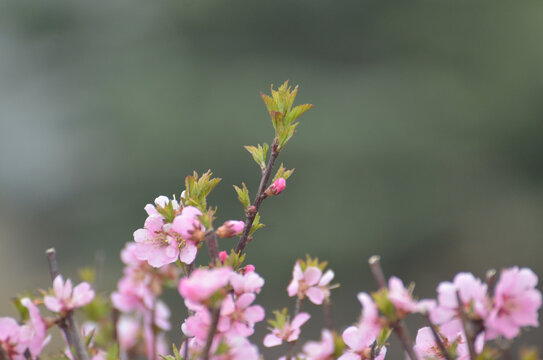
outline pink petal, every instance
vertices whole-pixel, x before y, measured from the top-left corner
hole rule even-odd
[[[279,345],[282,343],[282,339],[278,337],[273,334],[269,334],[267,335],[266,335],[263,341],[264,346],[269,347],[271,347]]]
[[[49,296],[45,296],[44,299],[44,304],[48,310],[52,311],[53,312],[60,312],[63,306],[63,304],[55,297]]]
[[[322,271],[319,269],[315,267],[312,266],[307,268],[306,269],[304,273],[304,279],[306,283],[310,286],[316,285],[319,281],[322,275]]]
[[[287,288],[288,295],[292,297],[297,295],[299,287],[299,281],[295,279],[293,279],[289,284]]]
[[[324,286],[329,284],[330,282],[334,277],[334,272],[331,270],[327,270],[324,274],[319,282],[319,286]]]
[[[325,295],[322,289],[321,289],[314,287],[310,287],[306,292],[307,297],[308,297],[311,302],[317,305],[321,305],[324,299]]]
[[[64,283],[64,281],[62,275],[57,275],[54,280],[53,283],[53,289],[56,297],[61,298],[63,297]]]
[[[239,309],[244,309],[246,308],[255,300],[256,296],[255,294],[250,293],[246,293],[242,295],[237,299],[236,304]]]
[[[187,242],[185,246],[183,248],[180,253],[180,259],[183,263],[187,264],[191,264],[194,260],[197,254],[197,250],[198,250],[197,246],[189,242]]]
[[[86,305],[91,302],[95,295],[94,291],[92,289],[90,284],[86,282],[82,282],[74,288],[73,293],[72,299],[74,307],[80,307]]]
[[[310,314],[303,312],[295,316],[291,323],[291,329],[294,329],[299,328],[306,322],[311,318]]]
[[[244,311],[244,316],[246,320],[252,323],[255,323],[261,321],[265,318],[265,311],[263,307],[258,305],[253,306],[249,307]]]

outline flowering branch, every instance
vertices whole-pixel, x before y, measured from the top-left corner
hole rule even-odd
[[[271,147],[271,154],[265,169],[263,170],[259,188],[252,205],[247,210],[244,230],[236,248],[236,251],[239,255],[244,250],[248,242],[250,231],[251,233],[252,226],[259,209],[262,202],[267,196],[265,193],[270,176],[275,162],[279,154],[278,143],[278,139],[275,138]]]
[[[459,290],[457,290],[456,295],[457,301],[459,305],[458,308],[459,315],[461,320],[465,335],[468,347],[471,360],[476,360],[477,356],[474,345],[474,341],[475,341],[469,320],[463,308]]]
[[[202,352],[202,356],[201,359],[204,360],[209,360],[209,354],[210,350],[215,334],[217,331],[217,327],[220,317],[220,304],[218,307],[213,309],[212,312],[212,321],[209,328],[207,336],[205,345]]]
[[[408,355],[411,360],[418,360],[417,356],[413,349],[413,344],[411,340],[406,326],[402,319],[400,319],[391,324],[394,333],[399,340],[402,346]],[[386,278],[380,264],[380,257],[377,255],[371,256],[368,262],[371,270],[379,289],[386,288]]]
[[[446,360],[454,360],[447,349],[436,329],[436,325],[432,323],[429,316],[427,312],[424,312],[423,315],[426,321],[430,328],[436,342],[441,352],[441,353]]]
[[[73,311],[71,310],[66,312],[63,321],[60,322],[59,325],[63,332],[74,357],[78,360],[90,360],[88,353],[79,334],[78,328],[73,315]],[[50,275],[53,281],[59,274],[56,258],[56,252],[54,248],[51,248],[45,251],[48,259]],[[73,354],[73,348],[75,348],[75,354]]]

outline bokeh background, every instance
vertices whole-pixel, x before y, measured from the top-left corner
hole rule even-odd
[[[248,247],[249,259],[268,282],[258,300],[269,310],[291,304],[285,291],[294,261],[307,253],[328,260],[342,286],[333,292],[334,320],[339,330],[353,323],[361,313],[356,292],[376,289],[366,263],[370,254],[381,253],[386,273],[399,275],[406,281],[416,281],[418,297],[432,297],[439,280],[450,280],[458,271],[470,271],[482,277],[487,269],[515,265],[527,266],[542,275],[543,225],[543,3],[539,1],[332,1],[328,0],[224,1],[213,0],[113,1],[1,1],[0,7],[0,313],[13,316],[9,301],[10,295],[50,284],[43,250],[56,246],[62,271],[76,278],[76,268],[103,260],[102,291],[113,289],[122,269],[118,252],[145,220],[144,205],[159,195],[180,194],[186,174],[211,169],[223,180],[210,199],[219,206],[218,221],[243,217],[231,185],[246,182],[254,195],[260,172],[241,145],[270,142],[274,132],[258,92],[287,79],[301,86],[297,103],[312,102],[316,107],[303,117],[297,133],[279,159],[296,171],[283,195],[265,202],[261,213],[266,226]],[[179,322],[184,311],[174,291],[166,297],[174,312],[172,339],[180,338]],[[317,338],[322,321],[318,308],[307,306],[314,316],[304,338]],[[535,329],[522,337],[522,342],[538,344],[543,332]],[[220,240],[222,249],[234,247],[236,240]],[[266,327],[262,323],[253,341],[259,342]],[[396,347],[390,358],[402,358]]]

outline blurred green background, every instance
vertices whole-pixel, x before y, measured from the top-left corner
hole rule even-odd
[[[17,0],[0,2],[0,272],[1,314],[13,315],[8,299],[12,294],[49,285],[44,249],[56,246],[62,272],[75,278],[77,266],[92,265],[101,250],[105,269],[100,290],[113,290],[122,269],[117,253],[144,221],[143,206],[159,195],[180,194],[186,174],[211,169],[223,180],[210,199],[219,206],[218,221],[243,217],[231,185],[245,181],[254,195],[260,172],[242,146],[271,141],[274,132],[258,92],[287,79],[300,86],[297,103],[312,102],[316,107],[302,117],[298,132],[279,159],[297,170],[282,195],[265,202],[261,213],[266,226],[248,247],[248,259],[268,281],[258,301],[269,310],[291,304],[285,292],[294,261],[308,253],[328,260],[342,286],[333,292],[334,320],[340,330],[356,320],[361,310],[355,293],[375,288],[366,261],[371,254],[381,254],[386,273],[399,275],[407,282],[416,281],[418,297],[432,297],[439,280],[450,280],[458,271],[470,271],[482,277],[488,268],[516,265],[527,266],[542,275],[543,225],[543,1],[327,1],[323,0],[229,1],[36,1]],[[183,310],[174,291],[166,299],[175,311],[172,339],[180,339],[179,323]],[[315,315],[304,338],[317,338],[322,321],[317,307],[306,306]],[[521,339],[537,345],[543,332],[535,329]],[[221,249],[233,248],[237,240],[221,240]],[[261,324],[253,341],[259,343],[266,325]],[[391,352],[391,358],[401,358],[397,349]]]

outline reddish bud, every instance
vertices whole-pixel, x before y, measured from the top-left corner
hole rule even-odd
[[[283,178],[278,178],[273,184],[269,186],[265,193],[268,196],[272,196],[280,194],[286,187],[286,180]]]
[[[226,251],[222,251],[220,252],[219,253],[219,258],[222,263],[224,263],[224,262],[228,257],[228,255]]]
[[[254,272],[255,270],[255,266],[251,264],[246,265],[243,269],[243,274],[246,274],[250,272]]]
[[[252,205],[247,208],[247,214],[250,215],[254,215],[257,211],[256,207]]]

